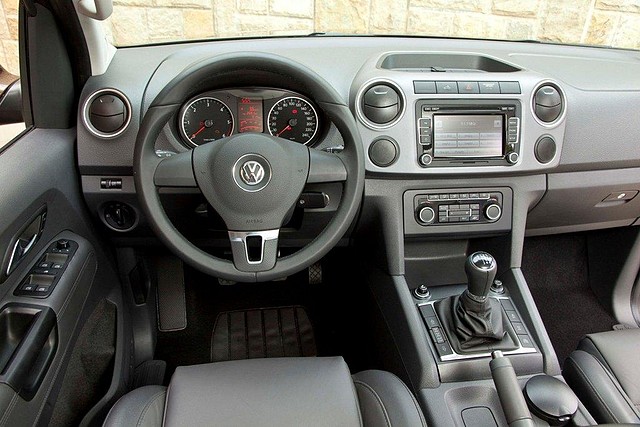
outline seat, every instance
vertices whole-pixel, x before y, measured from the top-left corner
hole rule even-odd
[[[640,422],[640,329],[628,329],[587,335],[580,343],[577,350],[570,355],[565,362],[563,369],[563,375],[568,383],[598,423],[624,423],[635,424]]]
[[[403,382],[393,374],[382,371],[370,370],[351,376],[346,364],[341,357],[324,358],[290,358],[256,359],[211,363],[177,368],[168,387],[150,386],[138,388],[123,396],[113,407],[106,418],[104,426],[258,426],[395,426],[425,426],[426,422],[417,401]]]

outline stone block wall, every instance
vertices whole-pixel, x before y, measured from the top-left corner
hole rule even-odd
[[[640,0],[366,0],[114,0],[114,14],[106,23],[108,37],[117,45],[122,46],[188,39],[261,35],[286,35],[317,32],[329,32],[355,34],[404,34],[503,39],[529,39],[565,43],[609,45],[640,50]],[[17,73],[17,0],[0,0],[0,62],[12,72]]]

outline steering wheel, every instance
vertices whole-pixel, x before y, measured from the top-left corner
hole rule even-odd
[[[354,219],[361,202],[364,185],[364,152],[352,113],[336,91],[321,77],[301,64],[276,55],[256,53],[233,53],[199,61],[188,67],[171,81],[157,96],[145,114],[137,138],[134,157],[134,178],[141,206],[153,230],[168,248],[190,265],[207,274],[226,279],[244,282],[267,281],[287,276],[303,269],[320,259],[337,244]],[[339,155],[316,150],[295,142],[264,134],[246,133],[235,135],[201,145],[192,150],[161,159],[155,153],[155,143],[162,129],[178,110],[186,96],[213,76],[248,71],[266,72],[299,83],[338,129],[344,139],[344,149]],[[197,187],[226,224],[232,249],[233,262],[212,256],[192,244],[172,224],[162,206],[158,191],[162,187]],[[306,183],[320,183],[343,182],[343,191],[341,201],[331,221],[311,243],[289,256],[278,258],[278,241],[280,228],[298,200]]]

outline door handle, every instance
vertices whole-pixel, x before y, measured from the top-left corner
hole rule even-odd
[[[14,237],[11,251],[5,274],[7,276],[16,268],[19,263],[31,250],[41,235],[44,228],[46,217],[46,207],[43,207],[29,223],[24,227],[21,230],[16,237]]]

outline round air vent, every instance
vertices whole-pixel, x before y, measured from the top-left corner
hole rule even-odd
[[[111,138],[120,135],[127,127],[131,119],[131,106],[128,100],[124,94],[114,89],[103,89],[93,93],[86,101],[83,110],[83,116],[85,125],[90,132],[99,137],[104,138]]]
[[[533,107],[535,116],[544,124],[550,124],[556,122],[564,111],[564,99],[559,89],[555,84],[545,83],[535,91],[533,99]]]
[[[400,90],[389,82],[377,82],[367,86],[361,93],[358,106],[362,114],[363,122],[373,128],[384,128],[389,127],[395,123],[401,117],[404,107],[404,102]]]

